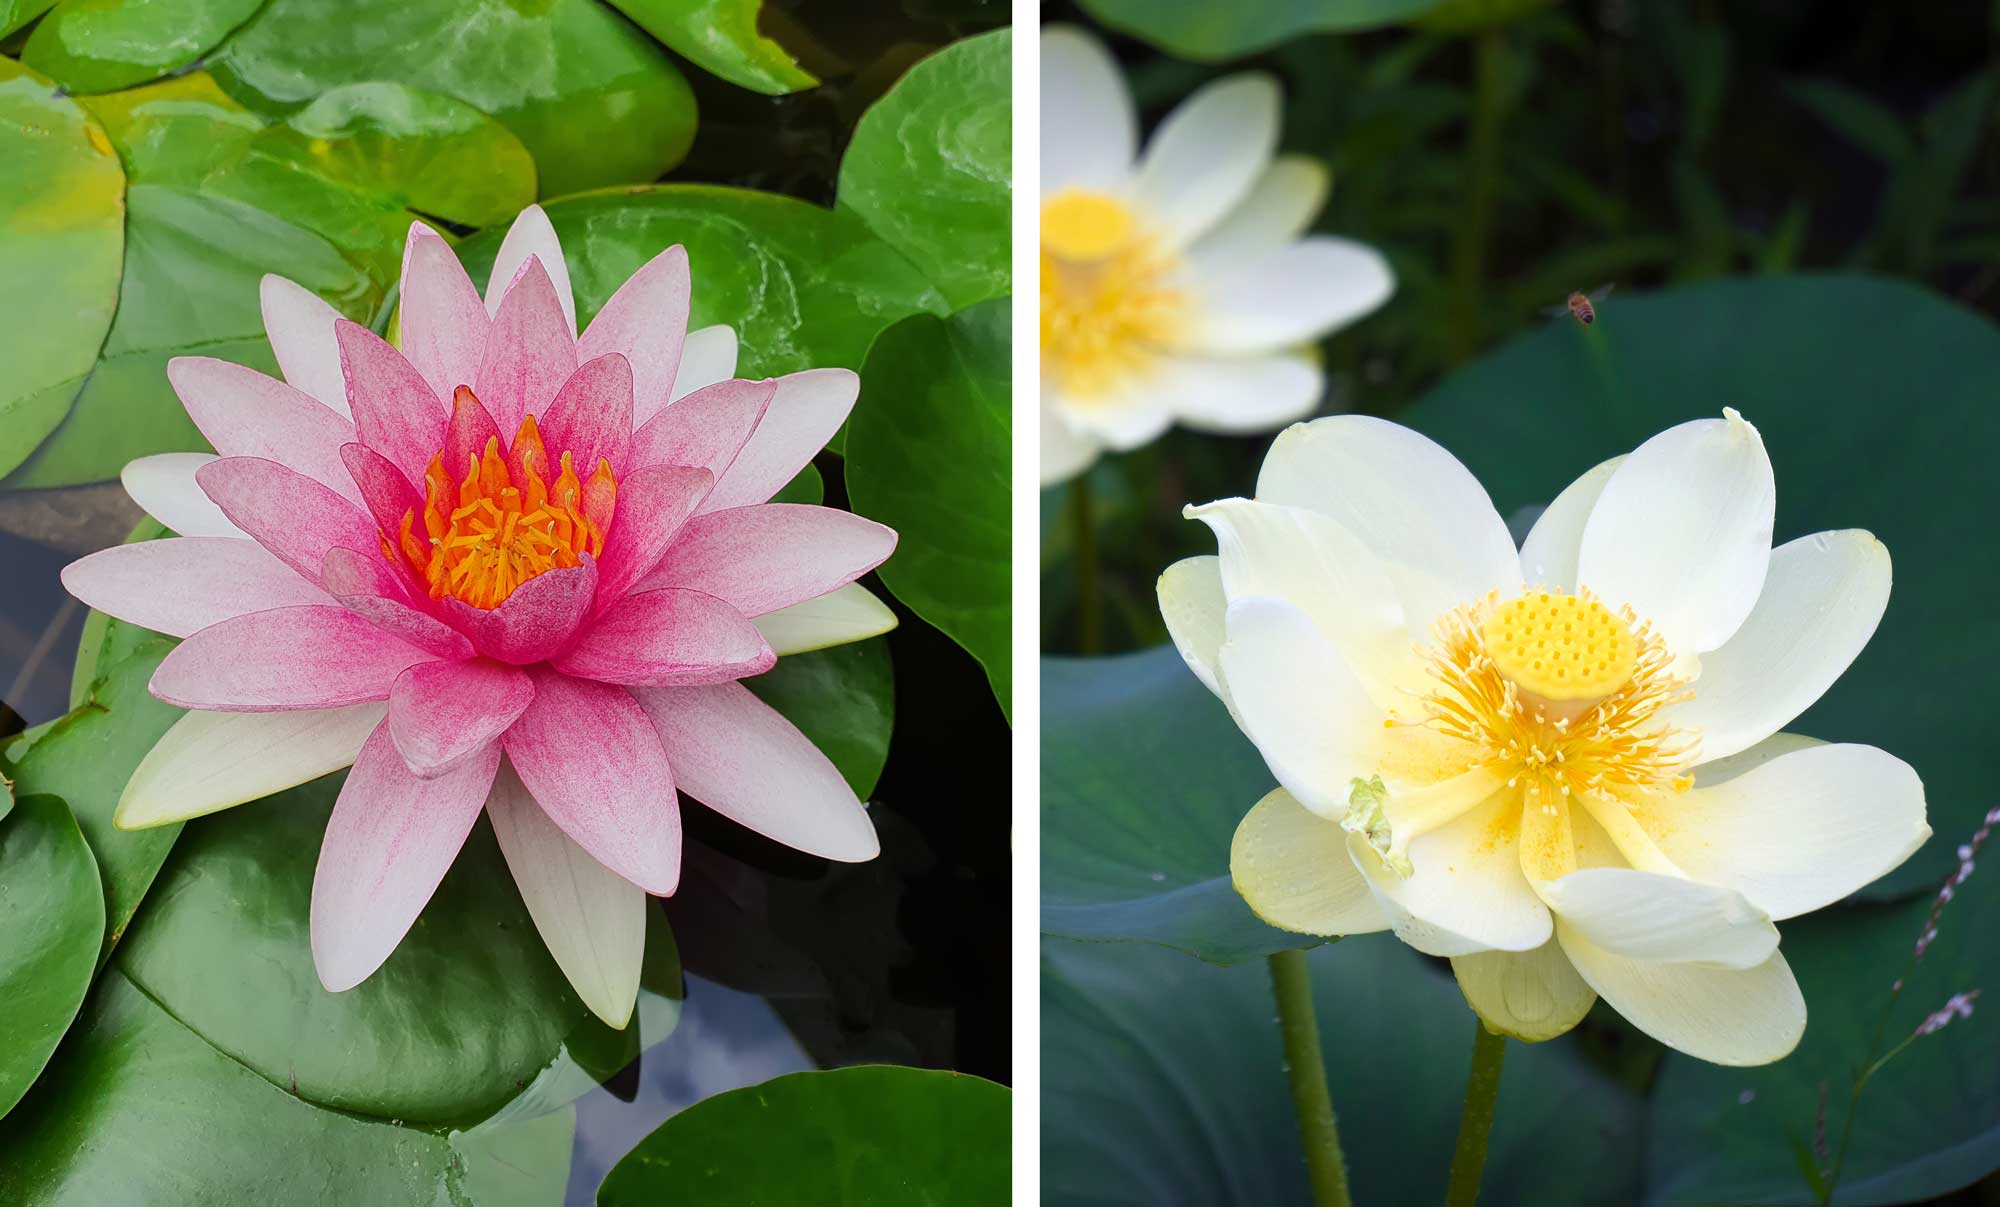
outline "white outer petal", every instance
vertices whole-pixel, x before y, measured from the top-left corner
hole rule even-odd
[[[628,1024],[637,999],[643,959],[647,903],[644,891],[597,862],[549,819],[509,765],[503,761],[485,806],[503,855],[540,936],[584,1004],[607,1025],[620,1030]]]
[[[683,345],[682,356],[670,394],[672,400],[678,400],[691,392],[734,377],[738,355],[738,342],[733,328],[724,323],[689,331]],[[635,427],[642,421],[635,414]]]
[[[1660,632],[1676,655],[1703,654],[1722,646],[1748,617],[1763,586],[1770,557],[1776,490],[1771,465],[1757,429],[1730,410],[1724,418],[1690,421],[1653,436],[1630,455],[1607,482],[1585,526],[1578,562],[1580,584],[1600,594],[1612,609],[1628,604]]]
[[[1562,1035],[1582,1020],[1597,997],[1577,972],[1554,937],[1540,947],[1528,952],[1486,951],[1451,958],[1455,978],[1470,1007],[1490,1029],[1526,1042],[1539,1042]]]
[[[1317,340],[1375,311],[1394,294],[1395,276],[1386,259],[1373,247],[1348,239],[1316,234],[1286,245],[1229,259],[1189,264],[1184,283],[1192,298],[1193,315],[1174,343],[1182,351],[1239,356],[1267,352]]]
[[[1280,155],[1270,163],[1243,200],[1187,250],[1189,259],[1205,265],[1220,265],[1238,257],[1260,253],[1291,242],[1307,231],[1324,206],[1331,186],[1331,174],[1320,161],[1304,155]]]
[[[128,495],[156,520],[181,536],[213,536],[249,539],[248,534],[231,522],[196,482],[196,471],[219,457],[205,453],[163,453],[139,458],[127,464],[121,472],[121,482]]]
[[[1703,759],[1721,758],[1748,748],[1775,733],[1813,704],[1841,675],[1870,640],[1888,603],[1893,569],[1887,549],[1865,530],[1819,532],[1773,549],[1763,589],[1747,619],[1725,644],[1702,657],[1693,700],[1670,713],[1671,723],[1698,731]]]
[[[1253,72],[1234,75],[1204,85],[1167,115],[1150,139],[1130,184],[1132,202],[1147,230],[1169,251],[1180,249],[1217,224],[1251,192],[1275,153],[1281,119],[1281,99],[1276,81],[1266,74]]]
[[[1225,639],[1225,618],[1228,605],[1221,579],[1220,559],[1213,555],[1186,558],[1170,566],[1157,580],[1156,590],[1161,613],[1176,648],[1192,672],[1212,692],[1222,696],[1219,661],[1221,647]]]
[[[858,641],[884,633],[896,627],[897,617],[885,604],[859,583],[850,583],[827,594],[754,618],[753,623],[776,654],[785,656]]]
[[[386,715],[387,701],[320,710],[258,713],[191,711],[165,733],[142,760],[123,790],[114,812],[114,824],[121,829],[140,829],[197,817],[267,796],[351,765],[365,741]]]
[[[1526,584],[1574,593],[1577,585],[1577,562],[1585,525],[1606,483],[1624,459],[1621,454],[1594,467],[1564,489],[1535,522],[1521,548],[1520,559]]]
[[[1345,815],[1354,781],[1374,774],[1373,752],[1382,729],[1382,712],[1304,611],[1275,597],[1233,600],[1225,618],[1227,638],[1220,651],[1220,667],[1243,728],[1279,782],[1305,807],[1335,822]]]
[[[1047,395],[1050,388],[1045,384],[1043,404],[1040,408],[1040,454],[1039,475],[1040,485],[1045,488],[1067,481],[1088,469],[1101,454],[1102,445],[1086,434],[1077,430],[1065,419],[1057,406]]]
[[[1280,787],[1263,797],[1241,821],[1231,842],[1230,865],[1233,885],[1255,914],[1270,925],[1295,932],[1329,936],[1371,933],[1388,929],[1388,921],[1367,882],[1347,854],[1346,833],[1338,824],[1306,809]]]
[[[1130,174],[1136,151],[1136,121],[1132,103],[1116,63],[1096,39],[1076,26],[1061,24],[1044,27],[1040,43],[1041,187],[1044,198],[1069,187],[1111,192],[1123,184]]]
[[[287,279],[269,273],[260,280],[260,300],[263,325],[285,381],[346,417],[351,416],[333,323],[342,317],[337,310],[307,289]]]
[[[1634,960],[1607,953],[1562,923],[1556,930],[1564,951],[1587,983],[1634,1026],[1671,1048],[1713,1063],[1737,1066],[1766,1064],[1784,1057],[1795,1048],[1807,1022],[1805,1001],[1781,953],[1775,952],[1758,967],[1740,970],[1689,964],[1665,964]]]
[[[1776,950],[1779,937],[1768,916],[1735,890],[1680,877],[1628,868],[1586,868],[1535,886],[1541,897],[1571,931],[1610,953],[1633,959],[1677,963],[1700,963],[1740,969],[1758,966]]]
[[[1183,425],[1198,431],[1229,434],[1268,431],[1311,414],[1323,396],[1323,376],[1314,357],[1309,354],[1283,353],[1240,357],[1163,356],[1150,375],[1150,389]]]
[[[1373,849],[1359,833],[1348,836],[1349,855],[1367,878],[1398,937],[1425,954],[1453,957],[1489,950],[1531,951],[1550,940],[1552,915],[1522,873],[1516,843],[1494,841],[1492,835],[1506,811],[1519,812],[1522,803],[1517,791],[1502,789],[1455,820],[1412,841],[1407,854],[1415,871],[1407,878],[1386,867]]]

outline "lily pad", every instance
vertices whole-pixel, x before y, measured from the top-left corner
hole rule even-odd
[[[0,362],[7,366],[0,397],[0,476],[17,467],[62,420],[98,356],[117,306],[124,249],[125,176],[105,133],[74,100],[58,95],[49,81],[0,57],[0,208],[0,256],[15,279],[36,284],[0,292]]]
[[[1730,280],[1611,300],[1591,327],[1555,322],[1482,358],[1396,418],[1444,443],[1476,474],[1502,515],[1547,502],[1584,470],[1669,426],[1733,406],[1761,430],[1777,482],[1776,541],[1827,529],[1866,528],[1883,540],[1895,562],[1895,585],[1878,632],[1845,675],[1788,730],[1823,739],[1874,744],[1912,764],[1925,782],[1932,828],[1941,835],[1969,834],[1993,802],[1990,786],[2000,778],[2000,746],[1992,742],[1988,711],[1940,684],[1969,685],[2000,680],[2000,632],[1991,603],[2000,592],[2000,546],[1940,517],[2000,515],[2000,483],[1991,472],[1990,450],[2000,446],[2000,411],[1993,406],[1994,382],[2000,381],[2000,328],[1974,312],[1916,286],[1853,274]],[[1951,841],[1937,839],[1862,895],[1879,899],[1903,895],[1938,881],[1954,862]]]
[[[1107,27],[1142,39],[1179,58],[1205,62],[1221,62],[1245,56],[1306,34],[1362,31],[1411,20],[1437,7],[1442,0],[1264,0],[1260,3],[1219,4],[1209,0],[1079,0],[1085,11]]]
[[[690,328],[725,322],[735,328],[741,350],[735,376],[754,379],[828,365],[859,369],[877,333],[912,313],[945,313],[947,302],[909,261],[880,241],[856,218],[777,194],[713,186],[669,185],[599,192],[554,202],[545,207],[564,247],[581,323],[587,323],[623,281],[660,251],[678,243],[687,247],[693,281]],[[484,285],[504,232],[491,229],[465,241],[459,252],[475,282]]]
[[[1649,1207],[1691,1207],[1705,1203],[1806,1202],[1814,1198],[1794,1154],[1810,1150],[1822,1083],[1828,1088],[1827,1143],[1838,1143],[1853,1075],[1869,1055],[1871,1041],[1933,905],[1930,895],[1896,905],[1852,906],[1785,923],[1783,946],[1810,1010],[1805,1036],[1794,1054],[1772,1066],[1732,1070],[1669,1054],[1653,1090],[1646,1197]],[[2000,907],[2000,874],[1984,868],[1961,886],[1941,917],[1937,936],[1886,1020],[1882,1050],[1911,1035],[1922,1020],[1955,993],[1985,989],[1973,1013],[1914,1043],[1870,1081],[1860,1102],[1837,1202],[1857,1205],[1917,1202],[1969,1185],[2000,1166],[2000,1085],[1978,1072],[2000,1066],[2000,1011],[1988,1006],[2000,985],[2000,960],[1987,925]]]
[[[743,681],[745,686],[798,727],[836,765],[858,797],[865,800],[874,789],[886,761],[894,717],[894,679],[887,637],[876,638],[783,657],[769,673]]]
[[[472,1142],[317,1108],[270,1084],[203,1042],[114,969],[106,974],[50,1070],[0,1133],[0,1201],[58,1207],[199,1201],[205,1207],[349,1207],[353,1204],[451,1203],[463,1207],[554,1207],[561,1197],[529,1197],[528,1192],[561,1186],[569,1147],[549,1142],[567,1122],[560,1116]]]
[[[1011,356],[1009,299],[995,299],[944,318],[914,316],[881,334],[870,353],[862,377],[862,395],[849,421],[844,478],[855,511],[898,530],[898,550],[878,571],[885,585],[912,610],[958,642],[981,662],[1004,712],[1011,709]]]
[[[55,0],[0,0],[0,38],[12,34],[54,6]]]
[[[118,943],[181,831],[179,824],[138,831],[120,831],[111,824],[114,807],[135,767],[182,712],[153,698],[146,690],[152,674],[174,642],[154,635],[123,660],[111,665],[95,680],[84,703],[26,744],[18,741],[9,751],[19,794],[47,793],[65,800],[94,853],[102,882],[106,919],[102,946],[106,955]]]
[[[597,1191],[599,1207],[648,1207],[669,1200],[699,1201],[712,1207],[751,1207],[756,1204],[823,1202],[897,1207],[940,1204],[968,1207],[1009,1203],[1010,1095],[1006,1087],[966,1074],[893,1066],[861,1066],[797,1073],[708,1098],[672,1117],[615,1165]]]
[[[838,185],[840,206],[857,214],[873,231],[917,263],[955,308],[1011,293],[1011,30],[1004,28],[957,42],[914,65],[860,120],[842,161]]]
[[[76,94],[107,93],[153,80],[188,65],[213,48],[256,12],[263,0],[63,0],[35,27],[22,53],[22,61]]]
[[[682,159],[692,141],[696,118],[693,94],[664,51],[621,16],[593,0],[360,0],[331,7],[317,0],[270,0],[210,61],[223,88],[248,105],[273,114],[285,112],[341,85],[386,79],[459,99],[506,124],[534,154],[544,194],[560,194],[607,185],[655,179]]]
[[[1055,942],[1043,947],[1041,1190],[1049,1207],[1112,1203],[1271,1207],[1311,1203],[1277,1027],[1269,973],[1260,964],[1223,970],[1156,947]],[[1308,955],[1330,1087],[1355,1203],[1434,1203],[1443,1199],[1475,1021],[1450,977],[1387,935],[1339,943]],[[1642,1107],[1635,1096],[1590,1066],[1573,1046],[1509,1044],[1480,1202],[1558,1207],[1635,1202],[1644,1137]]]
[[[1228,854],[1236,825],[1275,781],[1253,746],[1170,646],[1114,658],[1042,660],[1042,930],[1049,935],[1073,939],[1136,941],[1164,945],[1218,964],[1234,964],[1282,950],[1316,946],[1319,938],[1275,929],[1256,918],[1231,885]]]
[[[616,8],[683,57],[730,83],[768,95],[782,95],[815,87],[820,81],[802,69],[782,45],[759,30],[764,0],[609,0]]]
[[[0,1117],[4,1117],[35,1082],[81,1006],[95,970],[105,922],[104,900],[91,851],[61,799],[40,795],[22,798],[0,828],[0,1000],[7,1002],[8,1042],[0,1047]]]
[[[472,1122],[490,1115],[555,1058],[565,1039],[587,1016],[537,934],[487,825],[478,825],[431,902],[381,970],[350,991],[329,994],[317,981],[308,934],[308,909],[321,837],[345,775],[336,774],[189,825],[140,924],[119,951],[118,966],[126,976],[208,1043],[301,1099],[340,1110],[431,1125]]]

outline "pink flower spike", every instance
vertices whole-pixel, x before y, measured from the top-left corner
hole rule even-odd
[[[662,251],[625,281],[598,312],[578,342],[578,357],[585,360],[620,352],[631,361],[636,407],[649,415],[668,403],[682,355],[690,307],[689,261],[684,247],[677,245]]]
[[[530,258],[509,288],[495,316],[474,389],[503,433],[513,433],[527,414],[540,415],[577,366],[577,350],[551,279],[538,258]]]
[[[614,537],[605,550],[596,594],[600,612],[623,597],[658,563],[714,483],[706,470],[660,466],[629,474],[619,485]]]
[[[825,594],[856,579],[884,561],[895,548],[896,534],[886,527],[850,513],[810,505],[762,504],[695,516],[653,572],[645,577],[640,588],[682,587],[715,595],[751,618]]]
[[[777,390],[775,381],[753,382],[733,379],[705,387],[663,409],[633,435],[627,457],[628,471],[662,464],[705,468],[719,477],[727,471],[762,420]]]
[[[422,483],[425,467],[439,449],[446,419],[446,408],[417,370],[396,350],[366,328],[342,319],[334,325],[350,404],[360,441],[387,459],[413,484]]]
[[[487,343],[489,317],[479,295],[450,246],[439,234],[420,223],[412,223],[407,237],[400,290],[401,344],[404,355],[439,400],[449,402],[457,386],[473,384]]]
[[[340,447],[356,439],[354,426],[348,419],[297,389],[241,365],[208,357],[176,357],[168,362],[167,377],[193,421],[217,452],[225,457],[257,457],[287,465],[357,503],[361,498],[340,457]]]
[[[728,682],[764,673],[776,664],[776,656],[754,624],[719,599],[693,591],[666,589],[629,595],[592,623],[570,650],[551,662],[562,673],[608,683],[651,686],[690,686]]]
[[[501,759],[498,744],[490,744],[455,770],[429,780],[412,775],[395,749],[385,720],[363,746],[337,800],[324,837],[312,888],[309,926],[316,970],[324,987],[335,993],[354,987],[377,970],[391,954],[434,893],[481,812]]]
[[[478,658],[459,662],[430,662],[411,667],[392,686],[387,722],[392,740],[412,773],[426,780],[453,771],[494,743],[522,715],[534,697],[531,676],[518,668]]]
[[[257,458],[231,457],[208,463],[196,471],[196,482],[227,517],[259,544],[310,581],[318,583],[327,551],[337,547],[364,550],[379,548],[380,540],[374,525],[351,502],[321,484],[278,463]]]
[[[628,690],[540,669],[534,671],[536,698],[502,740],[507,758],[544,812],[577,844],[607,867],[654,896],[670,895],[679,883],[681,828],[672,773],[653,725]]]
[[[584,362],[569,377],[539,421],[542,436],[548,448],[570,450],[578,475],[588,475],[598,465],[600,458],[608,460],[615,474],[626,469],[627,448],[632,434],[633,372],[627,357],[616,352]]]
[[[701,510],[708,512],[766,502],[794,478],[837,432],[857,400],[859,377],[847,369],[812,369],[776,379],[774,397],[756,430],[719,482]]]
[[[789,721],[738,683],[703,687],[639,689],[633,693],[657,728],[682,790],[723,815],[778,842],[820,857],[847,862],[865,861],[879,854],[879,841],[867,813],[833,763]]]
[[[431,660],[431,655],[391,636],[347,609],[323,605],[280,608],[238,616],[196,632],[169,653],[152,676],[150,690],[157,698],[179,707],[217,711],[264,712],[330,708],[388,698],[395,678],[412,665]]]
[[[63,568],[61,579],[68,592],[87,605],[133,624],[176,637],[187,637],[214,624],[250,612],[301,605],[331,603],[330,597],[249,539],[218,537],[188,537],[148,541],[112,547],[89,555]]]

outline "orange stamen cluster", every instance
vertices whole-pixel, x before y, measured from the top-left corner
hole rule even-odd
[[[1687,788],[1697,745],[1695,734],[1668,725],[1659,714],[1668,706],[1690,699],[1689,680],[1674,673],[1674,658],[1661,639],[1627,607],[1616,614],[1631,637],[1630,671],[1603,696],[1566,707],[1537,696],[1503,672],[1488,644],[1489,624],[1502,609],[1496,594],[1446,613],[1436,624],[1437,644],[1424,650],[1435,685],[1424,697],[1425,726],[1472,746],[1472,763],[1509,773],[1509,787],[1522,787],[1544,800],[1630,788]]]
[[[549,458],[533,415],[526,417],[504,456],[497,436],[489,437],[481,454],[468,453],[466,471],[456,482],[446,468],[443,450],[433,457],[425,473],[425,498],[420,521],[416,508],[406,511],[394,546],[384,534],[383,550],[393,563],[399,555],[424,580],[433,599],[453,597],[481,610],[499,607],[522,583],[550,570],[578,566],[583,553],[599,558],[614,515],[617,485],[608,462],[601,458],[588,479],[579,480],[570,451],[563,452],[552,485]]]

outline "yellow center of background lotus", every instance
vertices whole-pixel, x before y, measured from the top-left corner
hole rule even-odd
[[[1081,403],[1113,394],[1124,384],[1147,373],[1162,347],[1171,342],[1185,316],[1185,297],[1172,283],[1180,267],[1176,258],[1160,250],[1125,203],[1106,194],[1068,189],[1045,203],[1042,210],[1041,339],[1044,368],[1066,399]]]
[[[1631,628],[1598,600],[1538,590],[1495,608],[1481,628],[1487,651],[1500,673],[1524,690],[1549,701],[1567,702],[1594,699],[1609,695],[1631,679],[1639,652]]]

